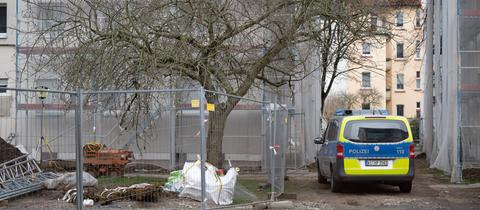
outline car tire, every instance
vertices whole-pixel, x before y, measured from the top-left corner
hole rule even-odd
[[[327,184],[328,182],[328,181],[325,177],[321,175],[320,165],[318,160],[316,161],[317,167],[317,173],[318,179],[318,183],[323,184]]]
[[[336,168],[334,167],[332,168],[331,169],[331,175],[330,182],[331,192],[340,192],[342,187],[342,183],[339,181],[338,180],[336,176]]]
[[[405,182],[400,184],[399,185],[400,192],[405,193],[410,193],[412,188],[412,181],[407,181],[409,182]]]

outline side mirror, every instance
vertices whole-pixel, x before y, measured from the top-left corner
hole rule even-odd
[[[325,142],[325,141],[322,137],[318,137],[314,139],[314,143],[317,144],[324,144]]]

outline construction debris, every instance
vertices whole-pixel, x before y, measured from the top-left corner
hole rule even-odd
[[[182,181],[184,178],[181,170],[176,170],[178,171],[172,171],[169,176],[166,183],[165,182],[164,188],[166,191],[175,192],[181,192],[183,189],[183,185]]]
[[[99,195],[94,195],[90,194],[85,196],[92,198],[97,203],[101,205],[105,205],[117,200],[121,200],[128,199],[135,201],[158,202],[160,198],[167,197],[176,197],[176,193],[168,192],[164,191],[161,185],[154,185],[146,183],[137,184],[127,187],[119,187],[111,189],[106,189],[102,191]]]
[[[205,180],[206,188],[206,199],[213,201],[216,205],[227,205],[232,204],[234,195],[235,186],[239,170],[238,168],[231,167],[225,175],[218,175],[218,169],[214,166],[206,162]],[[182,173],[183,179],[181,183],[183,184],[183,189],[179,192],[179,197],[185,197],[200,201],[202,200],[201,195],[201,165],[199,160],[195,162],[189,162],[185,163]]]
[[[89,143],[84,145],[83,149],[84,161],[84,168],[89,172],[95,177],[98,177],[104,175],[109,176],[113,175],[118,176],[123,176],[125,172],[125,166],[133,160],[134,160],[134,156],[132,151],[128,150],[116,149],[109,148],[102,144],[94,142]]]
[[[32,192],[37,191],[44,188],[43,182],[48,179],[52,179],[57,177],[57,175],[53,173],[49,172],[43,172],[34,160],[28,157],[30,155],[26,154],[7,161],[0,164],[0,200],[4,200]],[[12,155],[16,155],[16,152],[11,152],[14,150],[10,150]]]
[[[49,179],[44,182],[45,187],[48,189],[59,189],[61,188],[66,189],[70,189],[76,186],[76,172],[71,172],[69,173],[63,174],[54,179]],[[98,182],[97,179],[88,173],[84,171],[82,174],[82,178],[83,186],[86,187],[92,187],[96,186]]]
[[[5,162],[19,157],[24,155],[21,151],[14,146],[6,142],[4,139],[0,138],[0,163],[4,163]]]
[[[165,197],[174,197],[177,195],[175,193],[167,192],[163,191],[162,186],[158,185],[154,185],[146,183],[142,183],[140,184],[135,184],[128,187],[119,187],[111,189],[105,189],[100,193],[94,188],[88,188],[84,190],[84,198],[85,196],[84,205],[86,206],[95,203],[101,205],[105,205],[109,204],[114,201],[121,200],[129,199],[135,201],[155,202],[160,200],[160,198]],[[77,189],[69,189],[61,199],[62,200],[69,203],[75,203],[77,195]]]
[[[71,189],[67,191],[64,195],[61,200],[62,200],[68,203],[72,203],[76,201],[77,192],[76,188],[72,189]]]

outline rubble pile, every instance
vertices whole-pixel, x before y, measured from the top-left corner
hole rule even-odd
[[[97,203],[101,205],[105,205],[110,203],[114,201],[121,200],[129,199],[133,201],[153,202],[157,202],[162,198],[176,197],[176,193],[164,191],[162,185],[155,185],[144,183],[140,184],[136,184],[129,187],[119,187],[111,189],[104,189],[100,194],[90,191],[85,192],[85,197],[93,199]]]
[[[0,163],[3,163],[21,156],[24,155],[21,151],[14,146],[6,142],[4,139],[0,138]]]

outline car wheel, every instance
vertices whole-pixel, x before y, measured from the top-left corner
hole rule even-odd
[[[399,184],[400,192],[406,193],[410,193],[412,188],[412,181],[407,181],[409,182],[406,182]]]
[[[318,160],[316,161],[317,165],[317,169],[318,183],[323,184],[329,183],[328,182],[328,181],[325,177],[321,175],[320,165]]]
[[[335,168],[331,168],[331,175],[330,182],[331,192],[340,192],[342,183],[341,182],[337,180],[337,178],[335,174],[336,174],[336,170]]]

